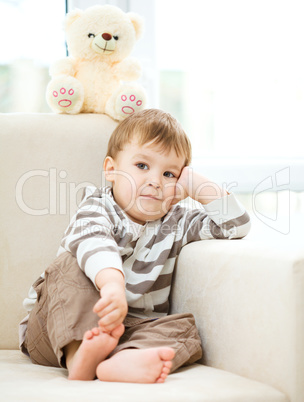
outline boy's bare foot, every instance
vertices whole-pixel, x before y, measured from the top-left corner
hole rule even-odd
[[[99,364],[96,371],[97,377],[102,381],[128,382],[141,383],[163,383],[167,377],[172,366],[172,360],[175,354],[174,349],[167,347],[158,347],[160,348],[140,349],[126,349],[121,351]]]
[[[86,381],[95,379],[97,365],[105,359],[114,349],[117,346],[118,342],[124,331],[124,326],[122,323],[110,333],[101,332],[100,328],[94,328],[86,332],[80,345],[73,357],[67,362],[69,373],[68,380],[82,380]]]

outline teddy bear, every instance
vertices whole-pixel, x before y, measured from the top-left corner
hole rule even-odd
[[[137,59],[128,57],[133,49],[134,45],[141,35],[143,28],[143,19],[135,13],[126,13],[117,7],[109,5],[96,5],[84,10],[77,9],[68,13],[65,20],[65,33],[70,56],[56,62],[50,68],[51,81],[48,83],[46,96],[48,105],[54,112],[71,114],[86,113],[104,113],[116,120],[120,121],[129,115],[144,108],[146,100],[145,90],[139,85],[131,82],[141,77],[141,67]]]

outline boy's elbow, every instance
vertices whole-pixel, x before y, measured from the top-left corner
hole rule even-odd
[[[250,217],[248,213],[246,213],[246,220],[243,224],[236,226],[233,227],[231,231],[230,229],[229,239],[239,239],[243,238],[249,234],[251,227],[251,222]]]

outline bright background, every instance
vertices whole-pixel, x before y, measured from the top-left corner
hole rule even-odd
[[[124,10],[137,12],[145,18],[145,34],[135,47],[133,55],[139,58],[143,65],[143,77],[141,82],[147,89],[150,107],[159,107],[170,112],[181,121],[192,142],[193,148],[193,167],[218,182],[224,184],[238,195],[260,223],[281,235],[291,233],[294,229],[301,230],[300,223],[304,221],[304,31],[303,17],[304,3],[300,0],[68,0],[31,0],[0,1],[0,27],[1,41],[0,64],[0,112],[51,112],[45,101],[45,89],[49,80],[48,69],[52,62],[67,55],[62,26],[66,8],[86,8],[94,4],[111,4],[119,6]]]

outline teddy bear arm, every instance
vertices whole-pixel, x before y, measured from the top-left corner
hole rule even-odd
[[[51,65],[50,70],[50,74],[52,77],[60,75],[65,75],[74,76],[75,73],[76,61],[70,57],[66,57],[65,59],[58,60]]]
[[[142,71],[141,65],[136,58],[129,58],[124,60],[117,66],[117,74],[121,79],[129,81],[136,80],[140,78]]]

